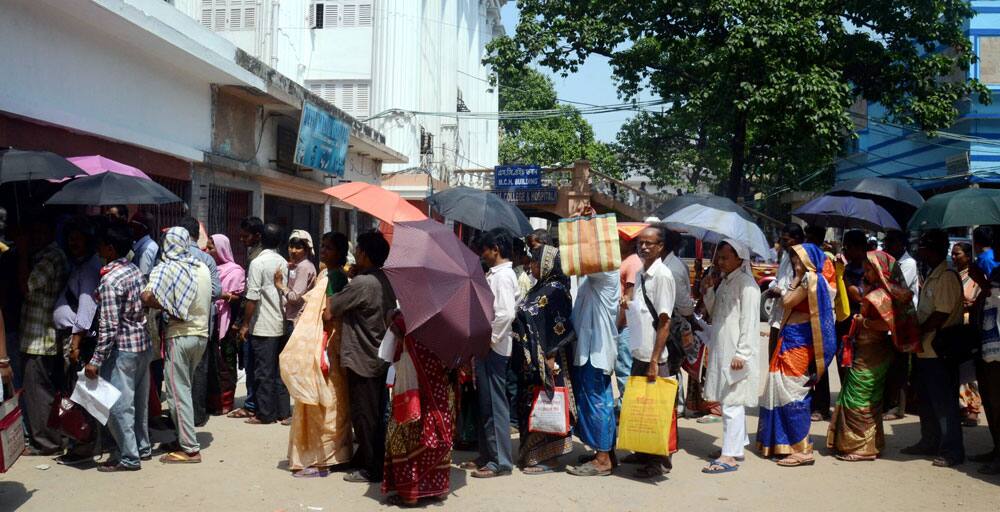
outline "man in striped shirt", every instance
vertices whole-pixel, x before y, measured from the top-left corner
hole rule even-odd
[[[101,257],[109,263],[102,268],[98,294],[100,303],[98,339],[94,354],[84,369],[87,379],[96,379],[99,375],[110,381],[121,393],[121,397],[111,409],[108,424],[109,429],[117,445],[108,461],[97,469],[103,472],[134,471],[140,469],[142,459],[148,460],[152,453],[148,432],[149,363],[152,359],[152,345],[146,329],[146,315],[140,298],[143,285],[143,276],[139,268],[127,259],[131,244],[131,236],[124,225],[111,225],[100,237],[98,248]]]

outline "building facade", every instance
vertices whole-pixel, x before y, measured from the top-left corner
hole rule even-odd
[[[489,81],[490,71],[482,63],[487,43],[504,32],[500,20],[500,8],[507,0],[173,0],[176,7],[264,63],[357,118],[370,120],[366,124],[385,134],[387,144],[407,156],[404,163],[384,165],[383,172],[428,172],[438,179],[448,182],[454,170],[490,169],[497,164],[498,121],[481,119],[459,119],[442,114],[461,112],[497,112],[499,92]]]
[[[150,208],[159,225],[167,225],[188,212],[206,223],[207,230],[237,236],[240,219],[252,214],[285,226],[309,229],[315,237],[331,228],[353,235],[374,224],[321,192],[340,181],[380,182],[382,162],[405,162],[405,157],[386,146],[384,136],[257,60],[165,2],[154,0],[7,0],[0,18],[0,67],[7,71],[0,83],[0,147],[52,151],[65,157],[99,154],[139,168],[183,198],[186,204]],[[343,178],[298,166],[292,162],[301,111],[307,101],[350,126],[350,144]]]
[[[845,155],[837,164],[837,181],[870,176],[906,179],[916,188],[927,192],[957,188],[979,183],[983,184],[1000,183],[1000,0],[975,0],[970,3],[977,14],[966,22],[966,32],[979,59],[967,72],[958,70],[952,79],[977,78],[992,91],[993,104],[985,105],[972,98],[959,104],[959,115],[954,125],[934,138],[926,137],[914,129],[894,124],[885,120],[885,109],[880,105],[858,101],[852,109],[858,139],[850,142]]]

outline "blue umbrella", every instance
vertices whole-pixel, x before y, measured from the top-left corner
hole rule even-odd
[[[847,196],[834,196],[824,195],[809,202],[791,213],[811,224],[826,227],[832,227],[848,229],[860,229],[884,232],[890,230],[899,230],[900,226],[890,213],[884,208],[878,205],[873,200]]]

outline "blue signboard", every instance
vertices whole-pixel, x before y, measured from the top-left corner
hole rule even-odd
[[[521,188],[512,188],[496,189],[491,191],[507,202],[516,205],[533,205],[556,204],[558,201],[558,190],[554,187],[540,187],[531,189]]]
[[[350,125],[307,101],[303,106],[294,158],[295,164],[329,173],[340,177],[344,176],[346,160],[350,134]]]
[[[496,166],[494,171],[495,189],[522,188],[536,188],[541,186],[541,170],[539,166],[535,165],[513,165],[509,166]]]

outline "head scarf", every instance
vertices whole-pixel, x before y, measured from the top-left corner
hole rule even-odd
[[[875,287],[864,296],[863,302],[871,305],[880,317],[888,324],[893,343],[898,350],[905,352],[918,352],[920,345],[919,326],[912,300],[912,292],[903,284],[905,280],[895,258],[884,251],[877,250],[867,252],[867,262],[876,269],[880,280],[876,283],[869,283]]]
[[[311,236],[308,232],[304,230],[297,229],[292,231],[289,237],[289,242],[293,239],[297,239],[304,240],[307,244],[309,248],[308,253],[311,256],[315,255],[313,241]]]
[[[192,246],[190,237],[187,231],[181,227],[171,227],[166,232],[163,239],[163,249],[160,254],[162,261],[152,270],[149,280],[149,285],[154,296],[165,311],[176,318],[186,322],[189,318],[189,310],[197,291],[197,284],[195,274],[195,270],[198,263],[190,252]]]
[[[545,369],[545,359],[571,343],[575,338],[575,331],[570,320],[572,313],[572,298],[570,294],[568,277],[563,273],[557,248],[545,245],[534,251],[534,257],[540,266],[539,279],[519,306],[514,325],[515,339],[523,349],[523,362],[522,371],[531,377],[531,381],[541,383],[551,393],[554,388],[554,383],[549,372]]]
[[[720,242],[730,246],[734,251],[738,257],[742,260],[742,264],[740,268],[736,270],[745,272],[752,276],[753,275],[751,261],[750,248],[745,244],[736,240],[727,238]]]
[[[822,279],[817,269],[823,269],[826,262],[826,256],[820,247],[810,243],[805,243],[791,247],[806,268],[806,274],[801,282],[801,286],[806,286],[807,290],[814,357],[816,369],[816,381],[821,378],[836,351],[837,344],[836,340],[834,315],[829,286],[825,278]],[[785,321],[786,323],[793,309],[785,308]]]
[[[211,238],[215,247],[215,257],[222,291],[238,295],[244,291],[245,283],[245,271],[239,264],[235,263],[229,238],[223,234],[213,234]],[[223,339],[228,332],[231,321],[231,303],[220,299],[215,302],[215,306],[219,322],[218,329],[219,339]]]

